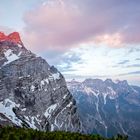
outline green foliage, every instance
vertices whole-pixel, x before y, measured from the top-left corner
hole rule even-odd
[[[128,138],[127,136],[117,135],[116,137],[108,138],[104,138],[99,135],[86,135],[78,133],[73,133],[60,131],[48,132],[44,132],[31,129],[22,128],[8,127],[3,127],[5,128],[0,128],[0,140],[127,140]]]

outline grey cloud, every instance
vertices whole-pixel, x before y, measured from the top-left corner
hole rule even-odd
[[[121,64],[125,64],[131,61],[127,60],[125,60],[120,62],[117,64],[123,65]]]
[[[76,79],[80,80],[84,80],[90,78],[94,79],[99,78],[107,78],[112,76],[109,75],[101,75],[103,76],[96,75],[92,76],[94,75],[87,76],[85,75],[81,75],[69,74],[64,74],[67,80],[68,79],[74,79],[78,80]]]
[[[135,67],[140,67],[140,64],[133,64],[131,65],[130,65],[124,66],[128,68]]]
[[[137,58],[134,60],[139,61],[140,59],[140,58]]]
[[[140,73],[140,71],[134,71],[132,72],[124,73],[117,75],[120,76],[133,75],[139,75]]]
[[[69,71],[74,71],[76,70],[72,68],[72,64],[75,63],[75,64],[79,64],[83,63],[80,57],[80,54],[72,53],[70,53],[67,55],[62,56],[61,60],[61,64],[63,64],[63,67],[59,66],[58,65],[58,69],[59,67],[62,72]]]

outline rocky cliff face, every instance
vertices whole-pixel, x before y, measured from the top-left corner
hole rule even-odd
[[[126,82],[128,81],[118,81],[114,82],[110,79],[103,81],[99,79],[86,79],[85,81],[81,82],[72,81],[67,83],[70,90],[77,102],[77,104],[82,122],[85,129],[87,133],[96,133],[109,137],[118,133],[128,135],[130,140],[139,140],[140,136],[140,103],[140,88],[135,86],[131,86]]]
[[[75,101],[67,88],[63,75],[53,66],[51,67],[45,60],[40,57],[38,57],[34,54],[26,49],[21,42],[19,37],[14,35],[14,40],[4,39],[0,39],[0,125],[7,125],[18,126],[22,127],[22,126],[36,129],[41,130],[48,130],[52,131],[54,130],[77,131],[81,131],[81,124],[78,115]]]

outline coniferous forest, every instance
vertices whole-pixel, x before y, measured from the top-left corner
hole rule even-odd
[[[8,127],[4,127],[0,129],[0,140],[127,140],[128,137],[127,136],[123,136],[118,134],[118,135],[111,138],[104,138],[99,135],[86,135],[78,133],[73,133],[60,131],[50,132],[44,132],[36,130],[23,128]]]

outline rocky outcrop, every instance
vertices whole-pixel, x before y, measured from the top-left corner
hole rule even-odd
[[[54,66],[50,66],[45,60],[37,56],[28,50],[23,46],[19,45],[20,37],[15,33],[8,35],[8,40],[0,40],[0,125],[12,125],[22,127],[22,126],[36,129],[41,130],[47,130],[51,131],[58,130],[70,131],[79,132],[81,131],[81,125],[77,111],[76,103],[72,96],[67,88],[65,80],[63,76]],[[0,38],[2,38],[3,34],[0,34]]]
[[[4,32],[0,32],[0,41],[2,42],[6,41],[15,43],[16,44],[22,44],[22,42],[20,38],[20,36],[18,32],[14,32],[8,35],[8,36],[3,33]]]

